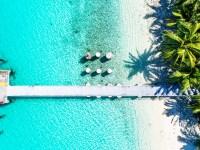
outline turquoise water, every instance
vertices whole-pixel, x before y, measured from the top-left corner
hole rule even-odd
[[[16,71],[16,75],[12,80],[12,85],[83,85],[88,79],[92,82],[99,82],[100,78],[98,80],[88,77],[80,77],[81,72],[85,66],[78,61],[87,49],[97,50],[102,49],[106,51],[114,48],[116,53],[120,48],[120,31],[117,30],[119,22],[119,1],[95,0],[15,0],[1,0],[0,3],[0,53],[1,57],[6,58],[9,63],[4,66],[6,68],[11,68]],[[0,120],[0,129],[4,130],[0,137],[0,149],[3,150],[58,150],[69,149],[100,150],[107,149],[124,150],[137,149],[137,132],[134,120],[134,114],[129,107],[129,101],[123,100],[116,101],[99,99],[98,100],[84,99],[18,99],[11,104],[5,107],[1,107],[0,113],[7,116]],[[113,77],[107,80],[112,81]]]

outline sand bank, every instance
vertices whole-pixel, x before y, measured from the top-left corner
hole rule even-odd
[[[130,103],[136,114],[136,120],[132,120],[137,122],[139,144],[140,150],[180,150],[184,143],[179,142],[178,138],[181,134],[180,130],[181,128],[178,123],[174,125],[171,117],[167,117],[164,113],[166,108],[165,103],[165,99],[160,100],[158,99],[154,100],[148,99],[144,99],[140,100],[138,99]],[[158,5],[158,1],[148,0],[147,1],[143,0],[121,0],[121,19],[122,43],[124,51],[124,55],[122,55],[123,59],[128,60],[129,52],[137,57],[138,53],[143,53],[146,49],[148,50],[151,46],[153,37],[149,30],[152,23],[154,19],[144,19],[145,15],[150,14],[153,12],[146,3],[151,4]],[[143,72],[138,72],[138,74],[134,75],[130,81],[127,81],[127,83],[136,84],[142,84],[147,83],[143,76]],[[130,73],[125,69],[126,74]]]

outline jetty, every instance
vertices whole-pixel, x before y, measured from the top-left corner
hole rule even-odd
[[[8,103],[8,99],[13,97],[17,98],[34,97],[87,97],[99,97],[97,96],[106,97],[156,97],[154,96],[161,97],[170,97],[177,96],[178,92],[174,90],[171,90],[167,91],[159,87],[148,85],[123,86],[70,86],[11,86],[9,83],[10,70],[3,70],[1,71],[0,72],[0,103],[3,104]]]

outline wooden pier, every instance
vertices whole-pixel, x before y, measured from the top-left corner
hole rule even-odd
[[[112,96],[133,97],[141,97],[145,96],[149,97],[154,96],[177,96],[177,94],[176,93],[171,91],[166,93],[164,92],[157,92],[159,91],[159,87],[153,87],[145,85],[141,86],[8,86],[7,89],[7,96],[10,97],[88,97],[86,96],[95,97],[99,97],[97,96],[106,97]]]
[[[178,96],[178,92],[174,90],[166,91],[166,90],[159,87],[149,85],[133,86],[10,86],[9,83],[9,79],[10,71],[6,70],[2,70],[4,71],[0,71],[0,103],[3,104],[7,103],[9,97],[21,98],[28,97],[156,97],[154,96],[161,97],[169,97]]]

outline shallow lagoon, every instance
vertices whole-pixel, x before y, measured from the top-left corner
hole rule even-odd
[[[85,66],[79,62],[81,56],[85,53],[87,49],[94,49],[96,50],[103,49],[108,52],[111,49],[120,50],[120,31],[117,30],[119,21],[119,4],[117,1],[113,2],[95,0],[78,0],[68,1],[64,0],[54,1],[38,0],[37,2],[33,0],[17,0],[13,1],[9,0],[0,0],[0,17],[1,21],[0,26],[0,56],[6,58],[9,62],[5,67],[9,67],[16,71],[16,75],[12,80],[12,85],[61,85],[82,85],[88,80],[95,83],[101,82],[102,77],[93,78],[80,76],[81,72]],[[11,104],[0,109],[1,114],[6,114],[5,118],[1,120],[0,127],[4,132],[0,136],[0,149],[5,150],[9,150],[36,149],[40,150],[59,149],[120,149],[137,149],[137,131],[134,122],[134,114],[129,107],[129,101],[116,101],[97,99],[99,100],[73,99],[18,99]],[[105,79],[112,82],[114,77],[113,77]]]

